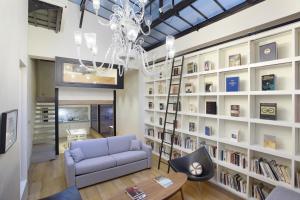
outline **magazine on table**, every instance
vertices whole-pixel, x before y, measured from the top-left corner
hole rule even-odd
[[[162,186],[162,187],[167,188],[173,184],[173,181],[168,178],[167,178],[163,176],[157,176],[159,177],[155,177],[154,180]]]
[[[134,186],[136,187],[130,187],[126,188],[126,192],[131,199],[134,200],[144,200],[146,198],[146,194],[138,189],[138,187]]]

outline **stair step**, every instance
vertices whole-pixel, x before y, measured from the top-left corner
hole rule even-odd
[[[35,163],[40,162],[44,162],[50,160],[52,160],[56,158],[55,151],[55,145],[53,144],[48,144],[44,143],[46,144],[37,144],[33,145],[32,151],[31,162]]]
[[[42,139],[37,139],[33,140],[33,144],[35,145],[40,144],[53,144],[54,145],[55,144],[55,140],[51,138],[44,138]]]
[[[37,108],[34,110],[39,111],[45,111],[43,112],[48,111],[48,112],[51,111],[55,111],[55,108],[54,107],[52,108],[53,107],[49,108],[47,106],[47,109],[43,108]]]
[[[40,127],[42,128],[38,128],[34,129],[34,133],[43,132],[53,132],[51,131],[55,132],[55,129],[52,127]]]

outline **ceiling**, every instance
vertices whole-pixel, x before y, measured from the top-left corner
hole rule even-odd
[[[146,7],[145,15],[150,17],[152,19],[151,32],[150,36],[144,36],[144,42],[143,46],[146,50],[150,50],[159,46],[165,43],[165,37],[168,35],[172,35],[178,38],[183,36],[193,31],[196,31],[203,27],[233,14],[256,4],[261,2],[264,0],[147,0],[149,1]],[[99,15],[103,18],[108,19],[112,13],[112,6],[117,2],[114,0],[102,0]],[[85,9],[93,13],[92,0],[69,0],[82,6],[85,1]],[[134,8],[138,8],[135,5],[134,0],[129,0]],[[159,11],[161,7],[162,12]]]

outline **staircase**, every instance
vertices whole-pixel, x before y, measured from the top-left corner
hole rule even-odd
[[[36,104],[35,111],[35,115],[33,133],[33,142],[32,157],[32,161],[33,163],[42,162],[49,160],[55,159],[56,158],[55,151],[55,106],[54,102],[50,102],[38,101]]]

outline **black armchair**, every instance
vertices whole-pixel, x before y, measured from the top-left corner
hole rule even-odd
[[[205,147],[203,146],[199,148],[199,149],[188,155],[175,159],[169,161],[171,168],[176,172],[181,172],[187,174],[188,178],[188,180],[193,181],[206,181],[210,179],[214,176],[214,168],[213,163]],[[191,174],[189,170],[189,166],[195,162],[201,163],[203,171],[201,175],[197,176]]]

